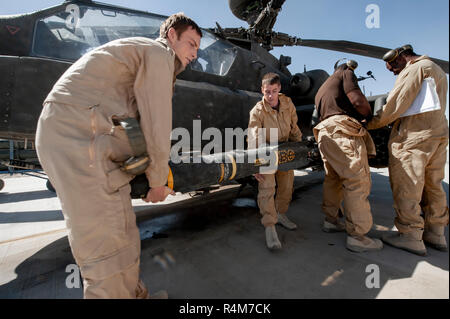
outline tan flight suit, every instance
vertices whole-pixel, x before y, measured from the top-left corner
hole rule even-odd
[[[266,129],[266,143],[270,144],[270,128],[278,129],[278,142],[280,143],[289,141],[298,142],[302,140],[302,134],[297,124],[297,116],[295,107],[290,98],[282,94],[279,94],[279,111],[273,109],[265,102],[264,98],[259,102],[255,106],[250,112],[250,116],[248,128],[248,145],[260,146],[263,141],[258,141],[258,129],[262,128]],[[277,212],[284,215],[287,211],[292,198],[294,175],[293,170],[287,171],[282,171],[278,170],[275,174],[264,174],[265,178],[263,182],[259,182],[258,191],[258,204],[262,218],[261,223],[266,227],[275,225],[278,221]],[[276,185],[276,199],[274,199]]]
[[[362,236],[369,232],[373,223],[370,205],[368,198],[371,188],[371,178],[368,160],[368,155],[375,155],[375,146],[367,130],[355,119],[346,115],[334,115],[319,123],[313,130],[324,163],[325,173],[325,178],[323,186],[323,198],[322,209],[326,216],[326,220],[331,223],[336,224],[339,218],[339,209],[343,203],[346,220],[346,230],[349,236]]]
[[[146,172],[151,187],[166,185],[168,173],[168,162],[170,150],[170,135],[172,124],[172,96],[174,77],[180,68],[174,52],[163,39],[152,40],[147,38],[128,38],[111,42],[86,54],[70,67],[56,83],[46,99],[38,124],[36,139],[36,146],[40,162],[57,192],[69,232],[69,240],[74,257],[79,267],[83,278],[85,298],[132,298],[149,296],[147,290],[139,279],[140,237],[131,203],[129,181],[134,177],[119,170],[119,163],[133,154],[124,129],[113,124],[114,119],[140,116],[140,122],[151,162]]]
[[[421,240],[424,227],[429,225],[442,226],[448,225],[449,216],[446,195],[442,187],[442,182],[444,178],[447,155],[446,148],[448,144],[448,125],[445,114],[448,85],[445,72],[426,56],[421,56],[416,60],[408,63],[398,76],[393,89],[388,96],[386,106],[368,123],[368,129],[376,129],[394,122],[389,142],[389,176],[394,199],[394,207],[397,213],[395,224],[400,233],[409,233],[416,239]],[[401,117],[411,106],[421,88],[423,80],[430,77],[434,79],[441,109],[419,114]],[[421,210],[425,215],[425,221],[421,216]]]
[[[357,119],[362,117],[356,110],[354,106],[350,101],[347,94],[353,91],[361,91],[353,71],[348,69],[344,70],[337,69],[320,88],[315,98],[315,104],[319,111],[321,122],[312,130],[319,147],[325,170],[325,177],[323,187],[323,196],[322,209],[325,214],[325,221],[337,225],[339,216],[339,209],[343,206],[346,222],[346,231],[349,236],[364,236],[371,228],[373,221],[369,202],[367,198],[370,193],[371,185],[371,178],[367,155],[375,155],[375,146],[368,132]]]

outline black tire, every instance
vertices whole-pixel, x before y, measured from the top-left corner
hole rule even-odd
[[[0,180],[0,191],[4,188],[5,184],[5,183],[1,178]]]
[[[50,180],[47,180],[46,185],[47,189],[52,192],[55,193],[56,193],[56,191],[52,184],[51,184]]]

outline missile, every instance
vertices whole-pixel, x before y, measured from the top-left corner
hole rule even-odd
[[[192,154],[185,156],[181,156],[175,163],[172,159],[169,163],[169,173],[167,186],[177,192],[184,193],[201,189],[214,185],[223,185],[252,175],[256,173],[273,173],[277,170],[287,171],[293,169],[301,169],[317,165],[320,161],[320,155],[318,149],[312,145],[311,141],[304,141],[300,142],[289,142],[273,146],[262,147],[257,149],[243,150],[235,150],[223,153],[219,153],[208,155],[200,155]],[[130,182],[131,186],[131,198],[145,198],[149,190],[148,181],[144,173],[137,176]]]

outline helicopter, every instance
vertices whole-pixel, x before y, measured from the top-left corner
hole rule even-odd
[[[228,0],[229,7],[236,17],[247,22],[248,28],[223,28],[217,22],[214,28],[202,28],[203,34],[197,58],[177,77],[173,98],[173,127],[186,128],[192,137],[196,123],[201,123],[202,128],[216,127],[224,136],[225,128],[247,128],[250,109],[261,99],[260,82],[264,74],[274,72],[280,75],[283,93],[290,97],[296,107],[300,127],[305,139],[311,141],[311,150],[314,146],[312,129],[316,120],[314,103],[315,93],[330,75],[324,70],[312,70],[291,74],[287,67],[291,64],[291,56],[274,57],[270,52],[274,47],[287,46],[304,46],[357,54],[380,59],[389,49],[355,42],[303,39],[272,31],[285,0]],[[167,17],[162,15],[110,5],[89,0],[68,0],[56,6],[28,14],[9,16],[0,16],[0,70],[3,75],[0,79],[0,139],[22,141],[26,151],[22,158],[20,150],[0,150],[1,159],[9,158],[8,167],[29,169],[32,162],[38,166],[33,143],[29,151],[27,145],[34,140],[38,118],[41,112],[42,103],[54,84],[70,65],[84,54],[95,48],[115,39],[140,36],[155,39],[159,36],[159,26]],[[374,167],[387,167],[387,139],[389,135],[389,127],[370,131],[377,147],[378,156],[369,163]],[[386,95],[367,97],[374,110],[382,106]],[[432,59],[437,63],[448,73],[448,61]],[[370,70],[367,77],[359,77],[358,80],[375,79]],[[202,139],[202,146],[209,142]]]

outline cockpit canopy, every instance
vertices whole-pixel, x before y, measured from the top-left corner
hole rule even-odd
[[[156,15],[133,13],[116,9],[107,9],[87,5],[69,4],[59,12],[38,20],[36,24],[31,53],[35,56],[72,61],[76,60],[89,51],[108,42],[121,38],[134,37],[145,37],[155,39],[159,36],[159,28],[165,17]],[[236,52],[230,44],[220,39],[208,31],[203,30],[204,35],[198,53],[198,59],[191,64],[190,68],[193,70],[223,76],[227,74],[236,56]]]

